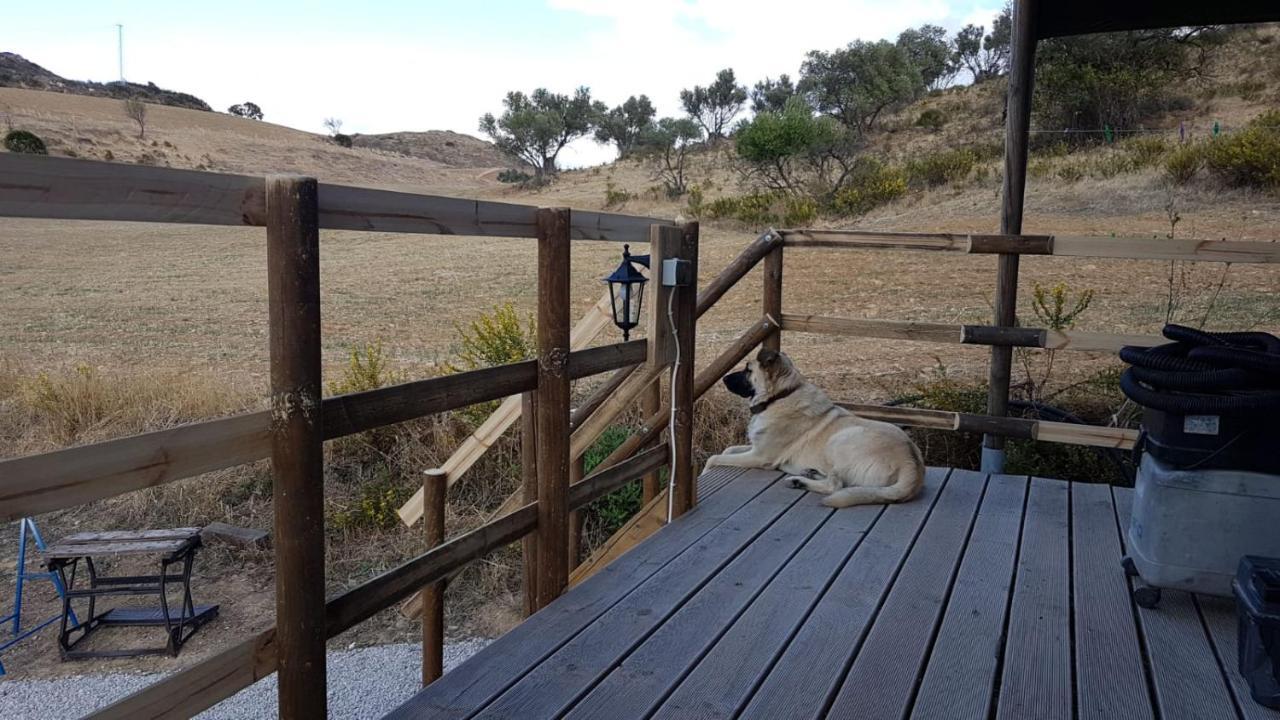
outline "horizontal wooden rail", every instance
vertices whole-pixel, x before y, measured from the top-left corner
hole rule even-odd
[[[1130,334],[1117,334],[1069,331],[1057,331],[1035,328],[989,326],[842,318],[791,314],[782,314],[782,330],[790,331],[942,343],[1023,347],[1114,353],[1128,345],[1149,347],[1165,343],[1165,339],[1157,336]]]
[[[782,242],[782,236],[771,231],[762,235],[750,244],[698,293],[695,316],[699,318],[713,307],[719,299],[750,271],[767,255]]]
[[[534,529],[537,520],[536,505],[530,504],[450,541],[330,599],[326,605],[326,637],[332,638],[473,561],[520,538]],[[89,716],[101,720],[131,720],[191,717],[277,670],[275,629],[271,628],[209,658],[138,691]]]
[[[631,481],[638,479],[647,473],[665,465],[669,459],[668,445],[663,443],[639,453],[626,461],[596,472],[570,487],[569,505],[572,510],[577,510],[602,497]]]
[[[795,247],[865,249],[919,250],[977,254],[1007,253],[1025,255],[1049,255],[1066,257],[1247,263],[1280,263],[1280,242],[1088,236],[1002,235],[816,230],[781,230],[785,245]]]
[[[694,400],[697,400],[768,336],[778,330],[778,325],[769,318],[764,318],[749,328],[705,368],[696,374],[694,384]],[[599,464],[599,468],[610,468],[620,463],[657,438],[666,425],[670,412],[670,404],[664,403],[659,411],[648,417],[635,433],[628,438]]]
[[[0,522],[91,502],[132,491],[266,458],[269,453],[269,411],[245,414],[31,456],[0,461]],[[536,384],[536,362],[524,362],[406,383],[370,391],[324,399],[322,405],[324,433],[326,440],[532,390]],[[571,352],[568,373],[575,379],[636,364],[646,358],[645,342],[640,340]]]
[[[262,226],[265,222],[265,180],[259,177],[42,156],[2,153],[0,157],[0,216],[79,220],[102,220],[249,226]],[[424,234],[535,238],[534,206],[417,194],[321,183],[319,187],[320,228]],[[570,234],[575,239],[648,242],[650,225],[668,222],[652,218],[588,211],[572,212]]]
[[[1138,430],[1008,417],[999,417],[925,409],[882,406],[841,402],[836,404],[863,417],[902,425],[983,434],[996,434],[1009,437],[1067,444],[1120,449],[1131,449],[1138,438]]]

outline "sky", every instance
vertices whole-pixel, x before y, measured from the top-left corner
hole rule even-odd
[[[932,22],[953,31],[968,23],[988,25],[1004,0],[768,0],[534,0],[452,1],[276,2],[139,0],[132,2],[61,0],[24,6],[23,21],[0,24],[0,51],[11,51],[70,79],[109,81],[118,79],[116,24],[123,24],[124,78],[194,94],[219,111],[244,100],[261,105],[267,121],[320,133],[326,117],[341,118],[345,133],[375,133],[412,130],[452,130],[478,136],[478,118],[486,112],[500,113],[506,92],[543,87],[566,94],[583,84],[611,107],[633,94],[648,94],[661,115],[680,115],[679,90],[711,82],[719,69],[732,67],[743,86],[787,72],[794,78],[808,49],[832,50],[854,40],[894,39],[902,29]],[[578,167],[611,161],[614,151],[583,138],[561,152],[561,166]]]

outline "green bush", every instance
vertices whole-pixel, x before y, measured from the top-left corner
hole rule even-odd
[[[498,182],[513,184],[523,184],[533,179],[532,175],[517,169],[504,169],[497,176]]]
[[[1157,165],[1169,151],[1169,144],[1163,137],[1155,136],[1139,136],[1123,141],[1122,147],[1130,159],[1135,170]]]
[[[1174,184],[1181,185],[1190,181],[1204,165],[1205,159],[1205,147],[1199,143],[1186,143],[1176,148],[1165,158],[1164,167],[1166,177]]]
[[[787,227],[792,228],[805,227],[818,217],[818,204],[816,200],[806,197],[786,196],[784,200],[782,223]]]
[[[606,183],[604,208],[611,208],[620,206],[633,199],[634,195],[628,191],[618,188],[612,180],[607,180]]]
[[[530,314],[523,323],[512,302],[497,305],[465,325],[455,324],[460,346],[457,352],[457,361],[446,365],[446,370],[452,374],[528,360],[536,356],[536,332],[534,318]],[[469,406],[459,411],[461,417],[474,425],[482,423],[497,407],[499,402],[495,401]]]
[[[945,113],[939,109],[935,108],[930,108],[922,112],[914,124],[917,126],[936,131],[941,129],[947,123],[947,117]]]
[[[907,176],[899,167],[886,165],[874,158],[859,158],[857,167],[844,187],[835,194],[832,200],[832,207],[838,213],[845,215],[862,215],[877,207],[888,203],[906,194],[907,190]]]
[[[1229,186],[1238,187],[1268,188],[1280,186],[1280,109],[1263,113],[1250,122],[1244,129],[1229,135],[1213,139],[1208,145],[1205,152],[1205,164],[1211,173]]]
[[[743,196],[719,198],[704,205],[706,216],[711,219],[734,219],[752,226],[762,226],[777,223],[780,217],[779,213],[774,210],[779,201],[779,195],[774,193],[753,193]]]
[[[43,140],[35,134],[25,130],[11,130],[4,136],[3,145],[9,151],[14,153],[48,155],[47,148]]]
[[[405,375],[401,372],[390,369],[387,356],[380,339],[372,343],[366,343],[361,347],[353,348],[350,352],[347,364],[342,369],[342,375],[339,380],[331,381],[326,385],[331,395],[339,395],[372,390],[388,385],[405,382]]]
[[[642,488],[640,483],[632,482],[589,504],[585,510],[588,516],[601,527],[605,537],[610,537],[619,529],[642,507]],[[583,455],[584,476],[591,474],[597,466],[630,437],[631,432],[627,427],[614,425],[607,428],[595,442]]]
[[[703,216],[705,195],[703,188],[699,185],[693,185],[688,188],[686,212],[694,220],[700,219]]]
[[[911,159],[905,164],[909,184],[931,187],[962,181],[969,175],[977,161],[976,153],[966,148],[962,148],[932,153],[924,154]]]
[[[1078,163],[1072,162],[1068,162],[1057,169],[1057,177],[1065,182],[1072,183],[1077,182],[1085,177],[1086,173],[1084,166]]]
[[[341,133],[337,133],[331,138],[334,143],[345,148],[350,148],[354,145],[351,136]]]

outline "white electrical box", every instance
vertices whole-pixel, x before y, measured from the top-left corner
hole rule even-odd
[[[674,258],[670,258],[662,260],[661,285],[668,287],[681,287],[691,285],[693,281],[692,274],[692,266],[689,260]]]

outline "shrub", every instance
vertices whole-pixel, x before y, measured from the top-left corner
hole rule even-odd
[[[394,475],[386,465],[379,465],[374,468],[374,478],[361,484],[354,504],[335,510],[328,521],[331,527],[339,531],[348,531],[368,529],[389,529],[399,526],[398,509],[411,497],[414,491],[407,486],[395,482]]]
[[[606,183],[604,207],[608,208],[617,207],[623,205],[634,197],[632,193],[618,188],[612,180],[607,180]]]
[[[110,150],[106,150],[103,156],[103,160],[108,161],[114,161],[115,159],[114,153]]]
[[[818,204],[816,200],[806,197],[787,196],[784,200],[784,209],[782,222],[785,226],[794,228],[809,225],[818,217]]]
[[[934,187],[964,180],[972,170],[977,160],[976,155],[968,149],[962,148],[917,156],[907,162],[906,169],[908,181],[914,185],[923,185],[927,187]]]
[[[642,507],[642,488],[639,482],[632,482],[595,501],[588,505],[586,511],[589,522],[599,527],[605,538],[610,536],[619,529]],[[597,466],[630,437],[631,432],[627,427],[615,425],[607,428],[587,451],[583,455],[584,476],[590,474]]]
[[[860,158],[857,168],[843,189],[837,192],[832,201],[833,209],[840,214],[849,215],[862,215],[877,207],[888,203],[906,194],[907,190],[907,179],[905,174],[899,167],[886,165],[872,158]]]
[[[1160,161],[1169,151],[1169,145],[1164,138],[1157,136],[1138,136],[1123,142],[1123,148],[1130,159],[1135,170],[1157,165]]]
[[[915,123],[916,126],[936,131],[941,129],[947,123],[947,116],[942,110],[935,108],[931,108],[923,111],[919,116]]]
[[[469,371],[527,360],[536,356],[536,332],[533,316],[529,315],[523,323],[512,302],[497,305],[465,325],[454,324],[459,337],[460,347],[457,353],[457,361],[446,366],[447,372],[454,373]],[[498,400],[471,406],[459,411],[462,418],[473,424],[479,424],[499,405]]]
[[[1192,179],[1204,164],[1205,154],[1203,145],[1199,143],[1187,143],[1176,148],[1165,158],[1164,167],[1166,177],[1175,184],[1180,185],[1187,183]]]
[[[1085,176],[1085,168],[1080,164],[1072,162],[1068,162],[1057,169],[1057,177],[1065,182],[1072,183],[1077,182]]]
[[[342,368],[342,377],[338,380],[329,382],[327,386],[331,395],[339,395],[372,390],[388,385],[402,383],[407,379],[403,373],[389,368],[388,359],[380,340],[351,349],[347,364]]]
[[[533,176],[523,171],[515,169],[504,169],[497,176],[497,180],[502,183],[523,184],[533,179]]]
[[[1255,118],[1243,129],[1228,136],[1216,138],[1209,143],[1205,152],[1205,163],[1210,172],[1230,186],[1263,188],[1280,186],[1280,111],[1268,111]]]
[[[701,218],[704,211],[704,189],[699,185],[693,185],[688,188],[686,211],[691,218],[696,220]]]
[[[332,135],[332,141],[339,146],[346,148],[350,148],[354,145],[351,136],[340,133]]]
[[[14,153],[48,155],[47,148],[43,140],[35,134],[25,130],[10,130],[4,137],[3,143],[6,150]]]
[[[752,226],[760,226],[775,223],[779,220],[779,214],[773,210],[780,196],[775,193],[754,193],[744,196],[720,198],[705,204],[705,215],[711,219],[734,219]]]
[[[1096,159],[1093,163],[1093,175],[1104,178],[1111,178],[1121,174],[1132,172],[1137,169],[1134,159],[1128,155],[1116,153],[1110,153]]]

